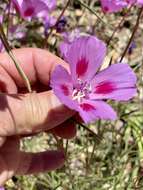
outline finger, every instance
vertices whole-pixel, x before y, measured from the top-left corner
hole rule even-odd
[[[77,129],[76,131],[76,126],[74,122],[70,121],[70,119],[66,121],[60,125],[50,130],[49,132],[53,133],[53,134],[58,136],[64,139],[70,139],[74,137],[75,137],[76,133]]]
[[[0,94],[0,125],[1,123],[0,131],[0,135],[3,136],[8,136],[22,134],[29,134],[42,131],[48,130],[62,123],[72,116],[74,113],[74,111],[70,110],[62,104],[61,103],[53,93],[52,91],[48,91],[46,92],[38,93],[34,93],[19,95],[10,95]]]
[[[0,185],[2,185],[4,184],[6,180],[10,179],[14,174],[14,172],[16,169],[19,162],[19,141],[17,137],[12,137],[8,138],[5,142],[1,148],[0,146]]]
[[[5,70],[1,65],[0,63],[0,92],[7,93],[5,92],[10,93],[17,93],[17,89],[16,85],[14,81]]]
[[[0,147],[3,145],[6,140],[6,137],[0,137]]]
[[[1,157],[0,155],[0,165],[1,163],[0,168],[0,186],[4,185],[5,181],[9,179],[9,177],[8,173],[5,168],[6,168],[6,164],[5,163]]]
[[[4,184],[6,180],[10,179],[14,174],[14,173],[17,168],[19,164],[20,157],[19,154],[20,156],[19,147],[19,139],[20,138],[12,136],[14,137],[9,137],[7,140],[0,149],[0,185],[2,185]]]
[[[60,64],[66,67],[67,67],[67,64],[61,59],[45,50],[40,49],[36,48],[20,48],[22,49],[17,49],[13,50],[13,52],[17,61],[19,62],[22,68],[32,84],[34,84],[35,83],[37,79],[42,83],[45,85],[48,85],[49,81],[50,75],[52,71],[57,64]],[[5,70],[9,75],[15,82],[17,86],[21,87],[25,86],[25,84],[23,80],[19,74],[15,66],[7,53],[1,53],[0,56],[0,64]]]
[[[65,159],[65,156],[63,151],[58,150],[56,151],[49,151],[38,153],[29,153],[21,152],[21,160],[17,169],[16,173],[19,174],[33,174],[41,172],[49,171],[57,169],[62,167],[64,163]]]
[[[66,121],[65,122],[61,124],[56,127],[54,127],[54,128],[47,131],[45,132],[51,133],[55,135],[64,139],[71,139],[75,137],[76,135],[77,130],[76,128],[76,124],[75,124],[72,122],[68,120]],[[37,133],[32,132],[34,133],[26,135],[21,135],[21,138],[30,137],[31,137],[37,134]]]

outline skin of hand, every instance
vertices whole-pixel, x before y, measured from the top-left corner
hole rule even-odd
[[[38,133],[44,131],[53,131],[54,135],[69,139],[75,136],[76,132],[76,129],[74,125],[66,121],[75,113],[60,103],[60,102],[49,88],[50,75],[57,64],[61,64],[68,69],[68,65],[64,61],[48,52],[37,48],[23,48],[21,49],[13,50],[14,55],[19,62],[22,68],[29,79],[34,92],[28,94],[23,80],[19,74],[15,66],[7,54],[8,53],[1,53],[0,56],[0,127],[0,186],[2,185],[15,174],[35,174],[35,173],[53,170],[62,167],[66,158],[63,150],[49,150],[37,153],[24,152],[20,150],[20,138]]]

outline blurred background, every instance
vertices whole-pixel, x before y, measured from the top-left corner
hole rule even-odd
[[[115,122],[99,120],[94,124],[87,126],[93,133],[77,124],[77,133],[76,137],[70,140],[62,140],[58,137],[59,142],[67,149],[67,159],[64,167],[58,170],[37,175],[23,176],[15,176],[5,184],[7,190],[143,190],[143,21],[143,15],[142,15],[138,29],[123,61],[128,63],[136,73],[138,80],[137,86],[138,92],[134,98],[128,102],[121,102],[119,103],[110,101],[110,103],[118,113],[118,118]],[[61,51],[61,43],[69,43],[79,36],[85,34],[95,35],[100,39],[107,43],[108,51],[103,66],[104,69],[110,64],[119,61],[129,40],[136,22],[138,12],[140,8],[135,6],[129,7],[117,13],[111,14],[105,14],[102,10],[99,0],[57,0],[52,8],[39,14],[33,15],[29,13],[25,16],[13,5],[12,1],[0,0],[0,22],[2,26],[9,44],[9,48],[32,47],[37,47],[46,49],[60,57],[64,56]],[[42,133],[32,137],[24,138],[21,142],[21,149],[32,152],[44,151],[44,150],[57,148],[57,142],[51,133]],[[3,52],[5,48],[0,40],[0,51]],[[111,39],[113,32],[115,33]],[[98,137],[94,135],[96,133]]]

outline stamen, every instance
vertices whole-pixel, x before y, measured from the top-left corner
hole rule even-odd
[[[73,99],[74,100],[78,100],[76,101],[81,102],[81,99],[85,96],[83,92],[79,91],[76,89],[75,88],[72,95]]]
[[[72,95],[72,99],[75,100],[77,100],[80,104],[82,102],[82,98],[86,98],[84,97],[88,98],[88,96],[91,91],[91,85],[86,82],[83,83],[80,79],[78,79],[78,83],[73,91]]]

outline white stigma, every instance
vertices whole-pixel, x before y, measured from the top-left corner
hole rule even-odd
[[[86,99],[91,91],[91,85],[86,83],[87,82],[83,83],[79,78],[78,81],[78,86],[77,84],[78,87],[73,90],[72,97],[73,100],[77,100],[80,104],[82,100],[82,98],[84,98],[85,97]]]

